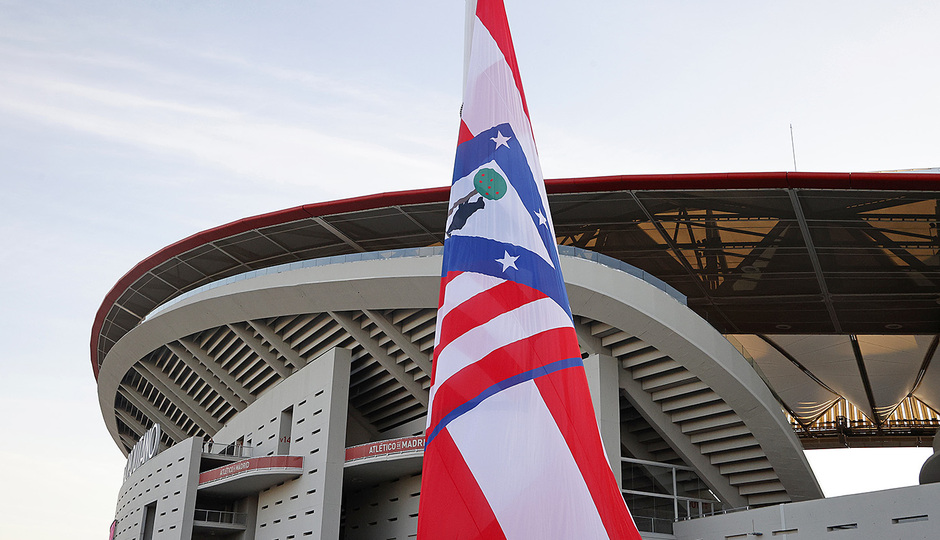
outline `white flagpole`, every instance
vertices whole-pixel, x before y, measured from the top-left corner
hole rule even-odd
[[[465,38],[464,57],[463,74],[462,99],[465,99],[465,94],[467,86],[467,78],[468,74],[473,32],[476,16],[475,16],[477,4],[477,0],[466,0],[465,27]]]

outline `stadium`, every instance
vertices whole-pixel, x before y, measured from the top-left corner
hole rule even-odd
[[[863,538],[900,534],[907,538],[928,538],[930,519],[937,519],[940,467],[932,457],[921,472],[922,485],[889,492],[825,499],[802,449],[931,445],[940,422],[940,368],[934,364],[940,339],[940,174],[907,171],[875,173],[740,173],[573,178],[546,181],[569,298],[605,449],[643,538],[720,539],[759,536],[818,538],[837,530]],[[103,419],[116,445],[129,457],[112,527],[112,538],[358,539],[415,537],[448,188],[440,187],[307,205],[255,216],[204,231],[164,248],[136,265],[107,294],[92,325],[91,358]]]

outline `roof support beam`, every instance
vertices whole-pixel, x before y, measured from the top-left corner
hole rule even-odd
[[[639,459],[649,461],[656,461],[655,456],[647,449],[646,445],[642,442],[632,433],[625,429],[621,429],[620,439],[622,447],[635,459]]]
[[[938,345],[940,345],[940,334],[934,336],[928,348],[923,361],[911,390],[909,396],[913,395],[920,385],[926,372],[930,365],[932,360],[938,349]]]
[[[693,467],[699,476],[722,501],[734,507],[746,506],[748,502],[718,469],[681,430],[673,421],[670,415],[663,412],[661,405],[652,400],[651,395],[643,389],[640,382],[636,381],[626,369],[619,367],[619,383],[624,396],[653,428],[687,464]],[[592,335],[589,328],[576,321],[575,327],[581,346],[592,354],[612,355],[609,349],[601,344],[601,340]]]
[[[140,392],[137,388],[122,385],[119,391],[123,397],[134,406],[149,417],[153,422],[161,425],[161,429],[165,430],[175,441],[181,441],[187,438],[176,422],[174,421],[145,397]]]
[[[416,382],[414,377],[408,373],[404,369],[395,359],[388,355],[384,348],[377,343],[348,313],[340,312],[326,312],[332,317],[380,364],[407,390],[427,409],[429,402],[429,392]]]
[[[373,322],[410,358],[423,370],[426,375],[431,376],[432,372],[431,362],[429,356],[418,348],[419,347],[406,336],[390,321],[381,313],[376,311],[363,309],[363,313]]]
[[[115,411],[115,416],[125,424],[133,432],[135,439],[139,439],[147,430],[147,426],[141,422],[127,411],[117,407],[113,410]]]
[[[175,341],[165,346],[181,359],[199,378],[203,380],[224,399],[239,411],[245,408],[247,402],[226,385],[224,381],[215,374],[215,372],[208,367],[207,363],[216,363],[207,357],[205,361],[196,356],[188,346],[180,341]],[[195,350],[199,347],[191,347]]]
[[[828,289],[820,262],[818,256],[799,198],[795,189],[787,189],[788,194],[812,265],[822,297],[833,325],[833,328],[836,333],[842,333],[842,328],[832,302],[832,296]]]
[[[261,321],[246,321],[248,325],[256,331],[277,350],[278,354],[283,357],[297,369],[301,369],[308,363],[292,346],[271,328]]]
[[[136,443],[131,441],[128,436],[124,434],[120,434],[119,436],[121,443],[123,446],[122,451],[125,455],[129,455],[130,450],[133,448]]]
[[[221,423],[202,407],[190,396],[180,389],[177,384],[173,381],[157,366],[143,362],[139,362],[134,367],[149,383],[166,396],[176,398],[172,401],[178,408],[198,425],[204,431],[211,434],[215,433],[222,427]]]
[[[423,225],[403,209],[397,205],[393,207],[400,212],[404,216],[423,231],[436,242],[444,243],[444,238],[443,234],[435,234],[430,231]],[[440,230],[443,231],[443,226]]]
[[[894,255],[917,272],[934,272],[934,267],[930,266],[906,249],[902,247],[881,230],[868,224],[868,228],[850,231],[856,234],[863,234],[873,241],[881,244],[883,249],[887,249]],[[929,240],[924,247],[930,249],[935,249],[935,238],[925,237]]]
[[[673,240],[665,229],[660,221],[654,217],[634,191],[630,191],[629,193],[635,203],[643,213],[646,218],[656,229],[659,233],[662,239],[670,249],[673,255],[686,271],[694,283],[701,293],[701,298],[709,305],[713,305],[712,299],[709,292],[703,284],[700,277],[688,262],[677,245]],[[737,333],[738,329],[734,322],[725,317],[723,312],[719,309],[718,312]]]
[[[222,389],[237,399],[229,402],[239,411],[243,409],[245,405],[252,403],[255,399],[245,387],[240,383],[212,357],[196,343],[187,338],[182,338],[175,342],[167,344],[168,348],[181,358],[185,358],[186,353],[195,360],[198,365],[194,365],[190,362],[186,362],[189,367],[198,373],[222,395],[226,395],[218,388],[213,379],[204,375],[209,375],[222,383]]]
[[[115,306],[120,309],[133,316],[139,321],[143,319],[143,316],[140,315],[122,304],[115,302]]]
[[[217,241],[209,241],[206,245],[212,246],[217,252],[246,270],[247,271],[253,270],[253,268],[237,258],[232,254],[217,245]],[[207,278],[212,276],[207,275]],[[191,266],[188,262],[187,264]],[[204,272],[199,272],[205,274]]]
[[[279,357],[267,347],[251,332],[241,324],[228,324],[228,328],[233,332],[254,352],[282,377],[286,379],[291,374],[291,370]]]
[[[383,436],[374,425],[355,407],[350,403],[347,409],[347,414],[350,420],[360,426],[369,434],[371,438],[370,440],[380,440]]]
[[[317,216],[313,216],[312,219],[325,229],[342,241],[360,253],[366,252],[366,250],[331,224],[321,217]]]
[[[876,405],[870,380],[861,350],[856,335],[850,335],[849,337],[853,352],[856,359],[859,372],[865,391],[871,413],[871,418],[877,428],[880,432],[882,425],[882,419],[879,414]]]

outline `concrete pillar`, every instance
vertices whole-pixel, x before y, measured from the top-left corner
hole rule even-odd
[[[922,484],[936,483],[940,482],[940,433],[934,436],[933,444],[934,454],[928,458],[922,467],[919,476],[919,483]]]
[[[186,481],[186,487],[182,490],[184,499],[182,507],[182,523],[180,527],[179,540],[191,540],[192,536],[198,491],[200,468],[202,453],[202,439],[198,437],[192,437],[174,446],[179,447],[186,457],[183,462],[188,469],[187,473],[184,477]]]
[[[593,404],[604,448],[618,485],[622,487],[622,476],[620,462],[621,454],[619,384],[619,369],[615,359],[607,355],[592,354],[584,359],[584,364]]]
[[[330,375],[328,421],[328,428],[323,485],[323,513],[320,533],[316,538],[327,539],[340,538],[340,526],[345,458],[345,444],[351,357],[351,350],[335,348],[315,360],[314,363],[325,362],[330,364],[328,370]]]

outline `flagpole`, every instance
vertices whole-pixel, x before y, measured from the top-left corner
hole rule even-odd
[[[477,0],[466,0],[465,25],[464,61],[463,68],[462,101],[464,98],[463,93],[465,93],[467,88],[467,82],[474,24]]]
[[[790,125],[791,147],[793,159],[794,172],[798,171],[795,151],[795,146],[792,122]]]

